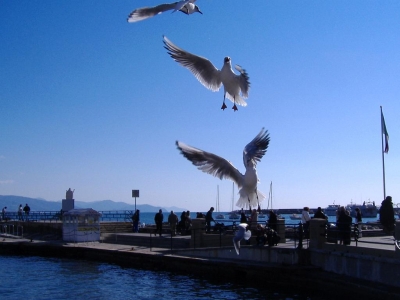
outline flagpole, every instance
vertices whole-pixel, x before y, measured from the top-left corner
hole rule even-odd
[[[383,117],[382,106],[380,106],[381,116],[381,137],[382,155],[382,160],[383,178],[383,188],[384,198],[382,199],[386,199],[386,195],[385,180],[385,169],[384,156],[385,150],[384,152],[383,137],[384,134],[383,129],[385,125],[383,123]]]

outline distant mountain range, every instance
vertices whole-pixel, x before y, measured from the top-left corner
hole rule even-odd
[[[60,211],[62,207],[62,201],[48,201],[44,199],[38,198],[32,198],[20,196],[10,195],[0,195],[0,209],[6,206],[8,211],[17,211],[19,205],[25,206],[25,203],[29,205],[32,211]],[[135,205],[125,203],[123,202],[115,202],[111,200],[105,200],[90,202],[74,201],[75,208],[91,208],[98,211],[104,211],[127,210],[133,211],[135,210]],[[144,204],[140,204],[136,206],[141,212],[157,212],[161,208],[164,212],[173,211],[181,212],[188,209],[179,208],[174,206],[170,207],[157,207],[149,205]]]

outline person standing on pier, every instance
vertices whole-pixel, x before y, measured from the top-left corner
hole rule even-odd
[[[156,236],[158,231],[159,233],[160,238],[162,235],[162,230],[163,216],[162,209],[159,209],[159,212],[155,214],[154,220],[156,224],[156,230],[155,234]]]
[[[17,210],[18,216],[18,220],[23,221],[23,215],[22,217],[23,209],[22,204],[20,204],[18,208],[18,212]]]
[[[362,215],[360,210],[357,206],[357,208],[355,208],[356,213],[355,220],[355,224],[357,224],[358,230],[358,236],[359,238],[362,237],[362,229],[361,225],[362,221]]]
[[[317,210],[317,212],[315,213],[313,218],[323,219],[327,220],[328,218],[323,212],[321,207],[318,207]]]
[[[211,230],[211,221],[214,221],[215,224],[214,218],[213,220],[212,214],[214,210],[214,207],[211,207],[209,211],[206,214],[205,221],[206,219],[206,230],[208,234]]]
[[[5,221],[6,221],[6,213],[7,207],[3,207],[2,212],[2,220]]]
[[[302,216],[301,221],[303,225],[304,235],[304,236],[307,240],[309,237],[309,226],[311,218],[309,212],[309,207],[304,207],[302,212]]]
[[[170,215],[168,217],[168,222],[170,226],[171,231],[171,235],[174,236],[176,235],[176,227],[179,221],[178,216],[173,212],[175,211],[171,210]]]
[[[138,226],[140,219],[140,210],[139,212],[138,208],[132,217],[133,223],[133,232],[137,233],[138,231]]]
[[[274,230],[275,231],[277,231],[277,217],[276,213],[272,210],[269,211],[268,227]]]
[[[25,211],[25,220],[28,221],[29,214],[30,212],[30,208],[28,204],[27,203],[23,209],[24,213]]]
[[[380,222],[382,224],[384,231],[388,232],[392,232],[394,229],[395,219],[394,214],[394,210],[391,196],[387,196],[382,202],[379,210]]]
[[[352,219],[350,215],[350,212],[343,207],[341,207],[339,217],[337,222],[337,226],[339,230],[339,243],[345,245],[350,245],[351,241],[351,231]]]

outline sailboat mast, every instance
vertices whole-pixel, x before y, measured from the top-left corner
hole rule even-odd
[[[232,191],[232,198],[231,211],[235,210],[234,209],[234,184],[233,182]]]
[[[272,180],[270,184],[270,188],[271,202],[271,209],[273,209],[272,202]]]
[[[216,208],[219,213],[220,208],[219,205],[219,185],[217,185],[217,199]]]

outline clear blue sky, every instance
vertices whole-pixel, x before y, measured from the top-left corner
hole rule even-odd
[[[387,195],[393,195],[393,203],[400,203],[399,149],[400,107],[400,1],[223,1],[197,0],[203,14],[166,13],[138,23],[128,24],[125,20],[132,9],[160,4],[164,1],[27,1],[0,1],[0,129],[0,194],[43,198],[47,200],[62,200],[68,188],[75,189],[74,199],[81,201],[111,200],[132,203],[131,189],[140,189],[137,203],[159,206],[176,206],[195,211],[205,211],[216,204],[217,188],[219,184],[220,210],[229,211],[232,205],[232,182],[215,178],[198,170],[177,151],[175,140],[224,156],[243,172],[242,152],[245,145],[264,127],[270,131],[270,147],[258,167],[259,189],[268,195],[270,182],[273,181],[273,208],[314,207],[372,200],[380,204],[383,198],[380,111],[382,105],[390,140],[390,151],[385,157]],[[186,50],[208,58],[220,69],[225,55],[247,70],[251,84],[248,106],[234,113],[229,102],[227,111],[220,110],[224,92],[213,93],[202,86],[190,72],[173,61],[163,48],[162,35]]]

